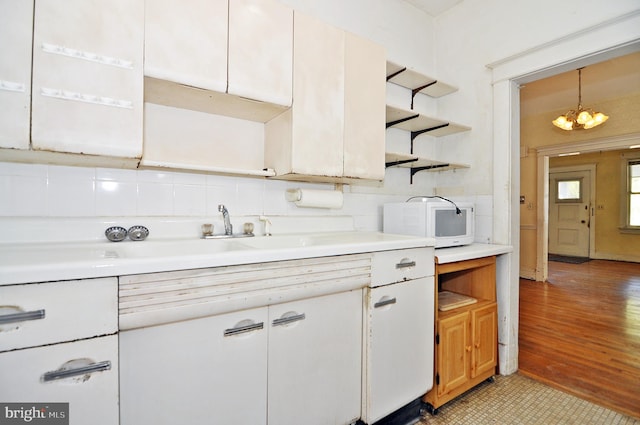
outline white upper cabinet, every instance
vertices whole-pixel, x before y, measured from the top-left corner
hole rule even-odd
[[[144,75],[162,80],[166,80],[204,89],[225,92],[227,85],[227,68],[228,0],[189,0],[185,2],[179,2],[163,0],[145,0],[145,35],[144,48],[145,52]]]
[[[293,96],[295,101],[291,109],[267,123],[265,130],[265,166],[274,169],[279,178],[295,180],[339,181],[356,178],[382,179],[384,171],[384,127],[374,119],[383,119],[385,91],[385,62],[383,49],[309,16],[294,12],[294,47]]]
[[[384,123],[386,95],[386,86],[384,82],[386,69],[386,53],[383,47],[366,39],[347,33],[346,37],[345,64],[345,117],[344,140],[344,176],[349,177],[373,180],[383,180],[385,173],[385,127]]]
[[[31,77],[32,28],[33,18],[33,0],[0,0],[0,52],[0,107],[0,147],[8,148],[29,149],[29,144]]]
[[[144,7],[143,0],[114,0],[107,2],[99,0],[38,0],[35,5],[34,24],[32,119],[31,137],[33,150],[78,153],[113,157],[140,158],[142,151],[143,77],[143,35]]]
[[[193,0],[171,3],[164,0],[147,0],[145,23],[145,101],[185,109],[261,122],[265,122],[282,112],[291,105],[293,25],[293,10],[270,0]]]
[[[229,6],[228,94],[289,107],[292,102],[293,25],[293,10],[270,0],[231,0]]]

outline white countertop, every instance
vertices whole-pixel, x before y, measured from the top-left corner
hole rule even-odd
[[[513,250],[512,246],[507,245],[474,243],[474,244],[459,247],[441,248],[435,249],[435,257],[438,264],[452,263],[453,262],[504,254],[512,252]]]
[[[105,242],[85,241],[81,242],[7,243],[0,244],[0,285],[102,277],[180,270],[318,257],[433,246],[435,241],[429,238],[394,235],[376,232],[346,231],[344,232],[299,234],[223,239],[166,239],[141,241]]]

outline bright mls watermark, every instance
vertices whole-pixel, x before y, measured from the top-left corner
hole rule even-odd
[[[69,425],[69,403],[0,403],[0,425],[32,424],[37,425]]]

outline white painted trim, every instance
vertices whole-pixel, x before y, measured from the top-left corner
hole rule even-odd
[[[617,18],[552,41],[487,65],[492,70],[493,92],[494,182],[494,242],[514,246],[514,252],[500,257],[507,257],[500,261],[497,274],[499,323],[499,346],[500,374],[510,374],[517,370],[518,334],[519,272],[519,180],[520,168],[519,155],[520,137],[519,96],[518,85],[605,60],[640,50],[640,9]],[[544,169],[545,158],[548,166],[548,157],[539,155],[539,165]],[[538,232],[545,231],[544,222],[538,222]]]
[[[579,152],[583,153],[607,150],[617,150],[628,149],[630,145],[640,144],[640,133],[631,133],[629,134],[609,137],[567,144],[561,144],[557,145],[540,147],[536,148],[538,156],[542,155],[552,157],[565,153],[574,152]]]

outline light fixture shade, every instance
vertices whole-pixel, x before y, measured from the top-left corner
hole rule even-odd
[[[576,110],[571,110],[552,121],[555,126],[563,130],[586,129],[590,129],[604,123],[609,117],[599,112],[595,112],[591,109],[583,109],[581,101],[581,72],[582,68],[578,68],[579,76],[578,107]]]

